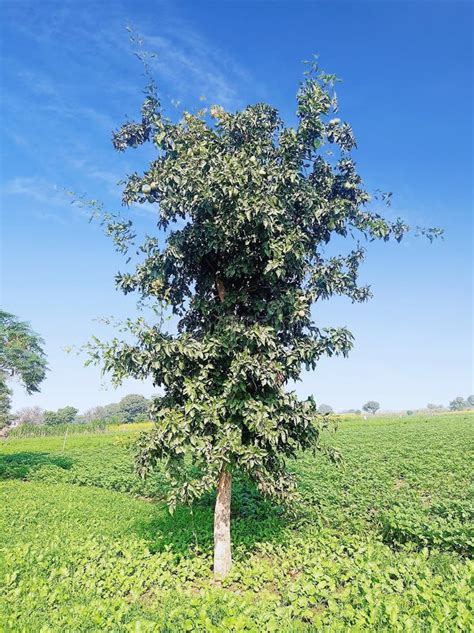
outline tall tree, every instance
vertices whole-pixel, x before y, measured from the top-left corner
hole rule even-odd
[[[123,422],[132,422],[145,419],[148,409],[149,402],[144,396],[137,394],[129,394],[121,399],[118,408],[118,414]]]
[[[122,198],[125,204],[156,203],[158,232],[131,249],[136,239],[131,220],[104,214],[104,222],[118,249],[138,258],[135,269],[117,275],[116,284],[125,293],[136,291],[140,297],[168,306],[179,320],[175,334],[141,319],[128,325],[135,338],[96,344],[93,356],[119,383],[125,376],[150,379],[165,392],[150,408],[156,427],[141,439],[136,463],[143,476],[161,459],[167,464],[170,483],[169,505],[191,501],[207,491],[217,489],[214,524],[214,572],[223,577],[231,566],[230,514],[232,475],[237,469],[250,475],[262,493],[280,500],[290,500],[296,488],[285,461],[300,450],[317,446],[320,429],[330,418],[319,414],[313,397],[302,401],[284,384],[299,377],[303,367],[314,369],[322,355],[347,354],[352,346],[352,334],[344,327],[319,328],[312,320],[310,306],[337,293],[362,302],[370,297],[369,287],[358,285],[359,267],[366,251],[357,239],[400,240],[409,227],[401,220],[389,221],[370,206],[371,196],[364,188],[350,153],[356,143],[350,125],[336,117],[335,77],[319,71],[312,63],[297,93],[297,127],[286,127],[275,108],[261,102],[231,114],[218,105],[195,113],[185,112],[179,122],[166,118],[152,82],[147,91],[139,122],[126,122],[112,137],[118,151],[151,141],[157,153],[145,173],[128,176]],[[326,247],[333,236],[356,243],[343,255],[326,257]],[[431,240],[439,231],[431,229],[424,231]],[[197,467],[189,470],[185,456]]]
[[[363,411],[374,414],[380,409],[380,405],[379,402],[371,400],[365,403],[362,408]]]
[[[466,409],[468,405],[467,401],[462,397],[460,396],[452,400],[449,404],[449,409],[452,411],[460,411]]]
[[[39,386],[46,376],[47,366],[46,359],[43,349],[44,341],[33,331],[28,323],[21,321],[15,316],[0,309],[0,426],[7,424],[9,420],[11,391],[7,384],[8,379],[17,378],[29,394],[39,391]]]

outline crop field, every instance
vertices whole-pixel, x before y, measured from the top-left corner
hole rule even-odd
[[[323,455],[304,454],[291,465],[299,480],[301,499],[291,514],[260,498],[244,479],[235,479],[232,531],[235,564],[224,582],[212,580],[212,496],[206,497],[191,509],[181,507],[171,516],[162,502],[165,480],[160,472],[143,482],[133,472],[133,443],[141,426],[93,434],[9,439],[0,443],[0,632],[158,631],[285,631],[469,631],[474,625],[472,606],[473,491],[472,482],[473,413],[427,417],[343,419],[336,434],[324,436],[324,442],[338,448],[343,458],[341,465],[330,464]]]

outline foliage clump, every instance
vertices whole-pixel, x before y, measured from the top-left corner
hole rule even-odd
[[[350,125],[338,118],[335,79],[312,64],[296,95],[298,126],[286,127],[275,108],[261,102],[231,114],[218,105],[195,113],[185,112],[177,123],[166,117],[153,84],[148,87],[139,122],[128,122],[112,135],[115,148],[121,151],[151,141],[157,154],[145,172],[127,177],[122,198],[125,204],[156,203],[158,233],[137,245],[138,261],[133,271],[117,274],[116,284],[124,293],[137,292],[140,299],[168,307],[177,319],[177,332],[172,333],[142,320],[129,325],[135,341],[114,339],[110,344],[99,344],[94,356],[118,382],[127,376],[150,379],[165,392],[150,408],[157,427],[142,439],[137,459],[139,471],[144,475],[161,459],[166,461],[173,486],[168,502],[191,501],[214,487],[221,471],[236,468],[248,474],[262,492],[284,501],[290,498],[295,484],[284,463],[301,449],[316,448],[321,428],[329,423],[330,416],[321,416],[312,397],[302,401],[284,385],[299,378],[303,368],[314,369],[322,356],[347,355],[354,339],[346,327],[319,327],[312,321],[311,308],[315,302],[340,294],[359,302],[370,298],[370,287],[358,283],[359,269],[366,253],[361,241],[401,239],[409,228],[403,220],[388,220],[372,207],[381,200],[367,193],[350,152],[357,145]],[[118,249],[133,257],[134,229],[131,220],[108,217],[104,221]],[[344,255],[326,256],[327,245],[335,238],[344,238],[352,245]],[[184,454],[188,454],[196,467],[192,479],[184,465]],[[424,231],[432,239],[437,230]]]
[[[29,394],[39,391],[39,385],[46,378],[47,364],[45,354],[43,350],[44,342],[39,335],[34,332],[28,323],[20,320],[16,316],[0,309],[0,428],[11,421],[10,409],[11,403],[11,391],[7,384],[8,379],[17,378]]]

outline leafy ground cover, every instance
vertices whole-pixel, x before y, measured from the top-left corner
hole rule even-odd
[[[293,517],[260,499],[245,481],[237,481],[233,504],[234,568],[224,582],[216,583],[211,579],[212,525],[212,498],[204,499],[192,509],[179,508],[172,517],[160,501],[164,486],[161,474],[144,483],[133,472],[131,450],[137,427],[124,432],[67,437],[12,439],[0,443],[0,630],[11,631],[322,631],[468,631],[473,625],[472,583],[473,507],[472,474],[473,414],[343,421],[337,434],[324,440],[339,449],[345,459],[339,468],[307,453],[292,465],[299,479],[302,499]]]

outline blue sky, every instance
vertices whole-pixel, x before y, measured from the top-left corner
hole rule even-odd
[[[446,240],[432,244],[410,236],[400,245],[371,244],[361,279],[372,284],[374,299],[356,306],[340,298],[318,305],[313,312],[319,325],[348,326],[355,335],[355,347],[349,359],[326,359],[297,386],[299,392],[340,409],[360,407],[367,399],[377,399],[385,409],[424,407],[427,402],[446,403],[453,397],[473,393],[472,346],[472,34],[473,15],[471,2],[336,2],[261,1],[251,2],[39,1],[3,0],[1,175],[2,237],[1,301],[3,308],[28,320],[45,339],[50,371],[40,393],[29,397],[16,385],[13,408],[36,405],[51,409],[70,404],[82,409],[116,400],[130,391],[151,395],[152,385],[129,382],[115,392],[95,367],[83,368],[83,358],[63,352],[66,346],[83,344],[92,334],[108,335],[95,318],[110,315],[122,318],[134,314],[134,300],[115,291],[113,276],[125,264],[108,240],[62,192],[72,188],[117,210],[121,192],[116,183],[127,173],[142,168],[153,155],[152,148],[118,155],[111,146],[111,131],[138,111],[144,79],[125,28],[130,23],[144,36],[146,48],[157,52],[154,72],[162,99],[171,113],[200,105],[199,96],[232,110],[263,99],[275,105],[289,124],[295,121],[295,94],[304,69],[301,62],[318,52],[323,67],[344,79],[338,90],[341,116],[352,124],[360,146],[355,156],[368,188],[394,191],[391,214],[403,216],[409,223],[444,227]],[[156,220],[152,208],[129,210],[141,230],[152,231]]]

